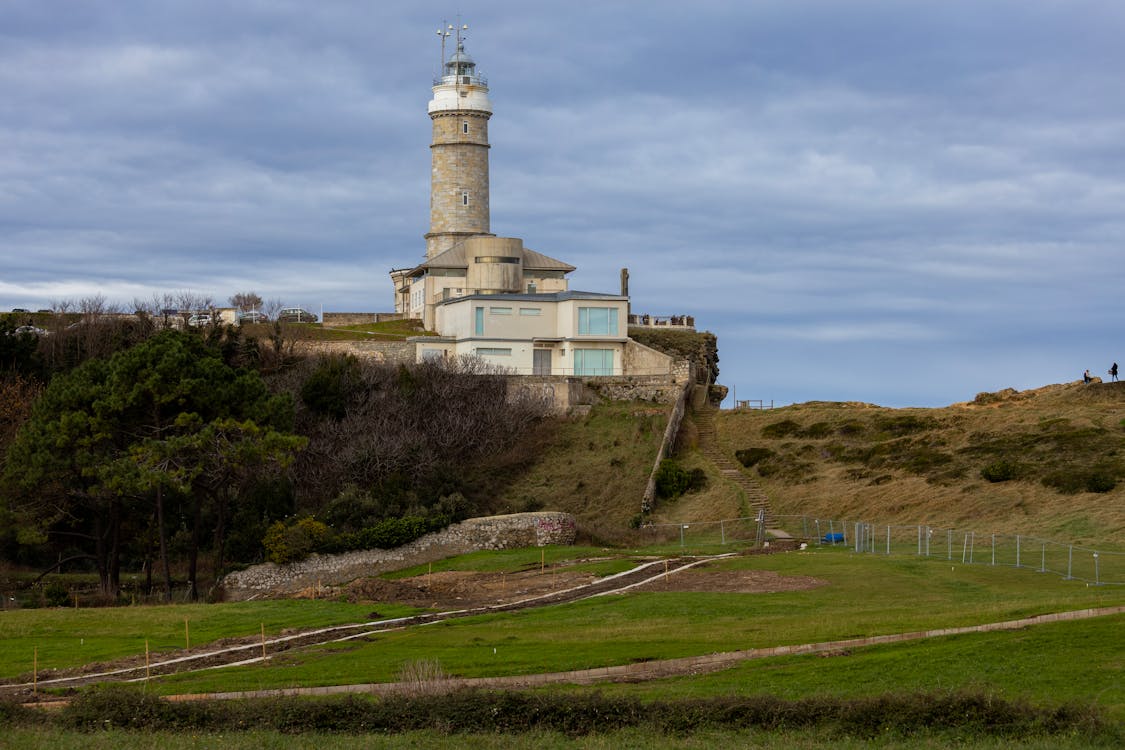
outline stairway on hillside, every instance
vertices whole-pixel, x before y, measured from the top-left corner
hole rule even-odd
[[[765,511],[766,529],[768,534],[777,539],[791,538],[789,534],[775,527],[770,511],[768,497],[757,482],[740,470],[736,463],[724,453],[718,444],[715,426],[716,409],[710,405],[696,408],[693,414],[699,437],[699,449],[704,456],[713,463],[723,477],[734,483],[745,493],[750,510],[755,515],[760,511]]]

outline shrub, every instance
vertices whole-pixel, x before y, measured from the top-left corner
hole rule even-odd
[[[707,477],[703,469],[696,468],[689,471],[682,468],[674,461],[666,459],[661,464],[657,472],[655,479],[657,497],[663,499],[674,499],[688,492],[701,490],[707,486]]]
[[[827,437],[832,432],[832,428],[830,424],[825,422],[817,422],[801,431],[801,436],[815,439]]]
[[[752,467],[756,464],[775,455],[775,452],[767,448],[754,447],[736,451],[735,456],[738,461],[745,467]]]
[[[310,517],[303,517],[288,525],[279,521],[270,526],[263,541],[269,560],[279,564],[292,562],[303,559],[312,553],[323,549],[331,536],[331,530],[327,525]]]
[[[53,580],[44,588],[44,595],[47,606],[56,607],[60,607],[67,606],[70,600],[70,596],[68,590],[62,582],[57,580]]]
[[[801,430],[801,426],[793,420],[786,419],[766,426],[762,430],[762,436],[769,438],[781,438],[798,434]]]
[[[1093,471],[1086,469],[1061,469],[1048,473],[1042,480],[1042,484],[1055,489],[1063,494],[1073,494],[1084,491],[1088,492],[1101,493],[1109,492],[1116,487],[1116,478],[1111,474],[1101,471]]]
[[[1016,479],[1020,474],[1020,467],[1015,463],[1004,459],[1000,459],[989,464],[982,468],[980,473],[982,478],[993,483],[997,483]]]
[[[1085,486],[1086,491],[1094,493],[1105,493],[1113,490],[1116,486],[1116,479],[1112,476],[1101,473],[1092,473],[1087,478]]]

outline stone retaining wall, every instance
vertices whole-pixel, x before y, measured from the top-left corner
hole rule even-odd
[[[479,550],[493,550],[553,544],[572,545],[577,525],[572,514],[557,512],[538,512],[474,518],[422,537],[404,546],[388,550],[374,549],[331,555],[313,555],[303,561],[281,565],[265,563],[229,574],[222,581],[223,597],[229,601],[282,597],[323,585],[338,585],[363,577],[434,561]]]
[[[404,363],[409,364],[415,361],[415,345],[404,341],[296,341],[294,347],[304,355],[352,355],[360,359],[393,364]]]

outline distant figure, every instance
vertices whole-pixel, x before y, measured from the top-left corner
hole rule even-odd
[[[1086,369],[1084,373],[1084,381],[1085,385],[1090,383],[1092,379],[1088,369]]]
[[[1108,372],[1111,375],[1112,381],[1118,381],[1118,363],[1114,362]]]

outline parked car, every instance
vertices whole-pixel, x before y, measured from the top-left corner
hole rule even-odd
[[[46,335],[48,332],[44,329],[30,325],[25,325],[15,328],[13,332],[15,335],[24,334],[28,334],[38,336]]]
[[[268,316],[258,311],[246,311],[238,313],[237,320],[239,324],[256,324],[269,322]]]
[[[208,314],[197,314],[191,316],[188,320],[188,325],[192,327],[202,327],[210,325],[212,322],[212,316]]]
[[[13,313],[27,313],[31,312],[27,309],[23,308],[14,308],[10,311]]]
[[[277,321],[282,322],[296,322],[315,323],[318,319],[316,315],[301,308],[284,308],[278,315]]]

